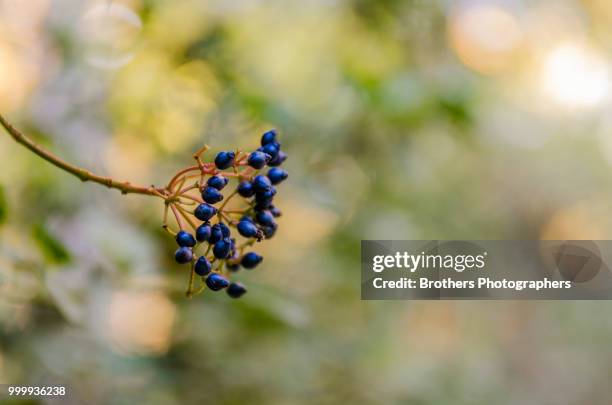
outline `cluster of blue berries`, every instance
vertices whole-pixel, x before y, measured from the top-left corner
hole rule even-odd
[[[279,167],[287,158],[277,139],[277,132],[273,129],[263,134],[260,148],[248,154],[238,151],[225,151],[217,154],[213,163],[204,163],[197,158],[200,165],[186,170],[175,199],[170,205],[176,217],[180,229],[176,234],[176,241],[179,247],[175,254],[175,259],[179,264],[192,264],[192,273],[188,295],[192,295],[193,291],[192,287],[194,275],[201,277],[204,283],[200,289],[208,288],[213,291],[226,290],[229,297],[238,298],[247,292],[246,287],[239,282],[229,282],[229,272],[236,272],[243,268],[249,270],[254,269],[264,258],[253,251],[244,251],[256,242],[273,237],[278,227],[276,220],[282,212],[272,204],[277,191],[276,186],[288,177],[288,173]],[[237,196],[242,197],[242,209],[228,209],[228,201]],[[224,195],[223,191],[228,185],[231,178],[239,181],[233,192]],[[181,217],[189,222],[195,232],[193,234],[183,229]],[[191,178],[199,178],[193,186],[184,188],[185,180]],[[198,204],[192,211],[185,208],[185,199],[191,199],[190,204]],[[198,189],[200,195],[195,197],[188,191]],[[194,251],[201,246],[205,251],[199,255]],[[233,227],[240,236],[240,244],[232,230]],[[195,175],[189,174],[189,170],[200,172]],[[267,165],[268,169],[265,174],[261,172]],[[195,217],[199,223],[193,220],[190,216]]]

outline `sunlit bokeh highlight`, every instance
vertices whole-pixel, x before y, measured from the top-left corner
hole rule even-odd
[[[450,42],[461,61],[471,68],[481,73],[491,74],[501,72],[510,67],[515,63],[518,49],[521,44],[523,33],[518,19],[510,10],[495,4],[478,3],[473,5],[458,8],[452,14],[449,21],[449,28]]]
[[[543,65],[542,78],[543,87],[548,96],[563,106],[579,108],[596,106],[605,100],[609,96],[610,86],[610,71],[607,63],[603,56],[585,46],[578,43],[562,43],[551,49],[545,57]]]

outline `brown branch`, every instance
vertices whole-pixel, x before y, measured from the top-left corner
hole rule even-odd
[[[109,188],[118,189],[123,194],[131,193],[158,196],[163,198],[166,193],[166,189],[160,188],[153,186],[145,186],[133,185],[129,182],[125,181],[118,181],[110,177],[99,176],[83,168],[70,164],[57,156],[41,147],[15,128],[0,114],[0,123],[14,140],[45,160],[59,168],[75,176],[84,182],[91,181],[105,186]]]

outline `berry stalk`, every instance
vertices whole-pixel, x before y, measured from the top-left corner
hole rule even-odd
[[[45,160],[59,168],[75,176],[84,182],[89,181],[103,185],[110,188],[119,190],[123,194],[127,194],[131,193],[155,196],[165,198],[166,190],[162,188],[158,188],[154,186],[146,186],[134,185],[127,181],[119,181],[110,177],[100,176],[93,173],[85,169],[71,164],[40,146],[14,127],[0,114],[0,123],[14,140]]]

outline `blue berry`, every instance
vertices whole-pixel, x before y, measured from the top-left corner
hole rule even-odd
[[[241,260],[241,264],[244,268],[248,269],[252,269],[256,267],[263,259],[263,257],[254,252],[249,252],[244,255]]]
[[[222,190],[228,183],[229,179],[221,175],[217,175],[210,177],[207,182],[207,185],[214,188],[218,190]]]
[[[288,173],[284,170],[276,167],[272,167],[268,172],[267,175],[273,185],[275,185],[283,181],[288,178]]]
[[[190,247],[180,247],[175,253],[175,259],[177,263],[182,264],[188,263],[192,260],[193,256],[193,253]]]
[[[223,200],[224,197],[219,190],[213,187],[209,186],[202,191],[202,197],[204,201],[210,204],[214,204],[219,202]]]
[[[179,246],[184,247],[192,247],[196,245],[196,240],[193,235],[185,231],[182,230],[177,233],[176,237],[176,241]]]
[[[278,227],[279,226],[275,223],[272,225],[268,226],[264,226],[261,228],[266,239],[268,239],[272,238],[275,234]]]
[[[275,158],[278,154],[280,150],[280,146],[281,145],[276,142],[272,142],[274,143],[269,143],[262,147],[261,151],[269,155],[270,155],[271,158]]]
[[[230,241],[230,253],[228,257],[229,258],[235,258],[236,256],[236,242],[235,238],[231,238]]]
[[[232,166],[234,162],[235,155],[234,152],[228,152],[230,151],[226,152],[219,152],[216,157],[215,160],[215,164],[217,168],[221,170],[226,169]]]
[[[211,264],[207,259],[205,256],[202,256],[196,261],[194,269],[195,273],[199,275],[200,276],[205,276],[211,272]]]
[[[275,157],[268,162],[268,165],[271,166],[276,167],[274,166],[279,166],[287,159],[287,155],[282,151],[279,151],[279,152],[276,157]]]
[[[277,192],[275,187],[271,186],[269,190],[262,192],[260,192],[256,193],[256,200],[258,201],[262,201],[264,200],[273,198],[275,196]]]
[[[214,291],[218,291],[225,288],[229,286],[229,281],[224,277],[216,273],[213,273],[208,276],[206,280],[206,284],[208,288]]]
[[[235,298],[239,298],[247,292],[247,289],[240,283],[231,283],[227,289],[227,293],[230,297]]]
[[[222,228],[220,223],[213,225],[211,229],[211,234],[208,240],[210,244],[215,244],[219,241],[224,238],[224,233],[223,228]]]
[[[277,133],[275,129],[273,129],[266,132],[262,135],[261,141],[261,145],[264,146],[267,144],[271,143],[276,142],[276,139]]]
[[[216,225],[221,229],[223,237],[224,238],[229,238],[231,233],[230,228],[225,224],[221,222],[217,224]]]
[[[230,240],[226,238],[220,240],[215,244],[213,248],[213,252],[214,256],[220,259],[224,259],[228,257],[230,254],[232,246],[232,244]]]
[[[243,215],[245,216],[241,217],[240,221],[248,221],[252,223],[254,223],[254,219],[251,217],[247,215]]]
[[[256,169],[260,169],[264,167],[266,164],[271,158],[271,156],[265,153],[258,151],[254,152],[252,152],[249,156],[248,160],[248,164],[252,167]]]
[[[238,230],[241,235],[248,238],[254,237],[256,236],[258,232],[258,228],[250,221],[246,220],[242,220],[238,223],[237,228]]]
[[[243,181],[238,185],[237,190],[239,194],[243,197],[248,198],[254,195],[255,192],[251,183],[247,181]]]
[[[256,213],[256,221],[260,224],[266,226],[271,226],[275,225],[274,217],[273,216],[271,212],[267,210],[263,210]]]
[[[197,228],[196,233],[196,237],[197,241],[202,242],[209,240],[211,233],[211,227],[209,223],[204,223]]]
[[[270,206],[269,209],[270,213],[276,218],[276,217],[280,217],[282,214],[281,210],[278,208],[274,206]]]
[[[272,186],[272,184],[270,180],[267,176],[261,175],[257,175],[253,180],[252,184],[254,189],[256,193],[262,193],[270,190]]]
[[[216,214],[217,210],[216,208],[208,204],[204,203],[205,204],[201,204],[195,209],[194,213],[195,217],[202,221],[207,221],[211,218]]]
[[[269,209],[272,205],[272,200],[271,198],[269,199],[257,201],[253,208],[257,211],[260,211]]]

